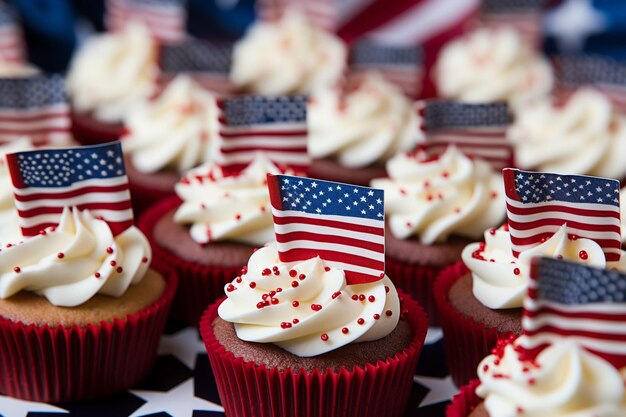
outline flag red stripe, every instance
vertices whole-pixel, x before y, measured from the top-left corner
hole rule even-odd
[[[356,265],[377,270],[384,270],[384,262],[380,261],[376,261],[370,258],[341,252],[323,249],[317,249],[299,248],[280,252],[280,258],[282,262],[294,262],[312,258],[312,257],[317,256],[328,261],[339,261],[346,264]]]
[[[530,206],[518,207],[507,203],[507,210],[512,213],[522,215],[535,214],[547,212],[554,212],[574,214],[576,215],[592,217],[611,217],[619,219],[620,215],[619,211],[612,207],[605,210],[594,210],[561,205],[556,202],[553,204],[538,206]]]
[[[243,152],[266,151],[278,151],[284,153],[291,153],[302,154],[307,152],[306,146],[294,148],[277,146],[278,147],[272,147],[269,143],[263,146],[247,146],[228,148],[222,148],[221,153],[225,155],[232,154],[237,154]]]
[[[17,201],[24,202],[35,201],[43,199],[65,199],[83,195],[89,193],[96,193],[116,192],[128,190],[128,184],[121,184],[114,186],[89,186],[75,189],[71,191],[56,193],[52,193],[41,192],[28,195],[19,195],[15,194],[15,198]]]
[[[276,241],[279,243],[287,243],[293,241],[302,240],[338,244],[365,249],[382,253],[384,252],[384,245],[359,239],[342,236],[302,231],[298,231],[296,232],[292,232],[280,234],[276,232]]]
[[[320,218],[314,218],[302,217],[295,215],[287,217],[281,217],[273,216],[274,220],[274,224],[280,225],[293,224],[305,224],[329,227],[357,232],[366,233],[378,236],[384,236],[384,228],[380,227],[374,227],[353,223],[323,219],[320,215]]]
[[[270,141],[273,137],[295,137],[300,136],[305,137],[308,135],[308,131],[306,129],[300,130],[272,130],[254,129],[252,128],[247,130],[233,131],[228,131],[228,128],[220,130],[220,136],[227,138],[244,137],[267,136]]]
[[[129,199],[124,201],[116,202],[115,203],[99,202],[79,204],[78,206],[81,210],[85,209],[94,210],[109,210],[120,211],[130,209],[133,207]],[[18,210],[19,217],[28,218],[44,214],[50,214],[59,213],[59,207],[42,206],[27,210]]]
[[[36,135],[50,134],[57,133],[64,133],[70,131],[70,127],[64,128],[56,128],[58,127],[50,128],[43,128],[32,130],[30,130],[27,124],[21,129],[11,129],[3,128],[1,120],[0,123],[0,134],[20,135],[24,134],[29,135],[31,134]]]
[[[567,222],[567,228],[572,228],[594,232],[614,232],[620,235],[621,227],[617,224],[613,225],[609,224],[599,224],[583,223],[564,218],[549,218],[533,220],[532,222],[523,223],[514,221],[509,218],[508,222],[511,229],[513,229],[511,234],[514,235],[513,231],[532,230],[544,226],[560,226]]]
[[[52,112],[48,113],[44,111],[25,112],[13,111],[7,111],[0,109],[0,122],[33,122],[45,120],[49,119],[54,120],[62,120],[67,119],[69,122],[69,117],[67,112]]]

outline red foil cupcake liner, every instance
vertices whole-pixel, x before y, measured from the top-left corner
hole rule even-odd
[[[434,296],[444,337],[447,362],[450,375],[457,386],[464,385],[473,379],[477,378],[477,368],[480,362],[489,354],[499,338],[508,337],[510,333],[502,333],[493,328],[489,328],[458,311],[449,300],[447,294],[456,281],[469,271],[463,262],[459,261],[443,270],[437,279],[434,288]]]
[[[232,281],[241,271],[241,267],[225,267],[214,265],[203,265],[193,262],[184,260],[158,245],[155,241],[152,232],[156,224],[166,213],[180,205],[181,201],[178,197],[172,196],[158,202],[147,210],[139,219],[138,226],[144,233],[150,242],[153,252],[153,258],[158,258],[174,269],[179,277],[178,290],[174,300],[171,313],[173,317],[189,325],[197,327],[203,312],[207,306],[224,295],[224,286]]]
[[[163,274],[167,284],[162,296],[148,307],[134,314],[130,314],[123,319],[116,319],[111,323],[101,322],[81,327],[74,325],[70,327],[28,325],[0,317],[0,393],[29,401],[52,402],[76,401],[105,396],[124,390],[136,384],[148,374],[156,357],[159,340],[165,325],[177,285],[177,276],[160,262],[153,262],[151,267]]]
[[[400,416],[406,407],[418,358],[422,348],[427,329],[426,315],[416,302],[405,296],[403,302],[403,308],[408,310],[407,318],[414,333],[413,341],[402,351],[384,361],[350,369],[342,369],[338,372],[321,369],[313,372],[285,370],[258,365],[253,362],[244,362],[243,358],[237,357],[218,341],[213,332],[212,323],[217,315],[217,309],[222,300],[212,305],[205,311],[200,324],[200,331],[205,344],[216,381],[220,399],[228,417],[331,417],[336,416],[347,417],[356,416],[361,417]]]
[[[385,260],[385,269],[387,274],[390,278],[397,288],[401,289],[416,299],[426,312],[429,324],[435,326],[439,325],[440,321],[433,294],[433,289],[437,276],[446,266],[436,266],[413,264],[404,262],[387,256]]]
[[[479,384],[479,380],[472,380],[469,384],[461,387],[459,392],[448,406],[446,410],[446,417],[466,417],[483,401],[475,392],[476,388]]]

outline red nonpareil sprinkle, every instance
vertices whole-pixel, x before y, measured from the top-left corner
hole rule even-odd
[[[412,226],[411,222],[408,222],[408,220],[405,224],[407,228],[412,228]]]
[[[332,299],[334,299],[338,297],[341,295],[341,291],[338,291],[334,293],[333,292]]]
[[[391,310],[386,310],[385,313],[386,316],[389,317],[393,315],[391,314],[393,314]]]
[[[117,264],[115,260],[111,260],[113,261],[110,261],[110,265],[113,267],[117,266],[115,265]]]
[[[326,333],[324,333],[320,336],[322,341],[328,341],[329,337]]]
[[[64,258],[64,254],[63,252],[59,252],[58,254],[57,252],[57,257],[58,259],[62,259]]]
[[[496,229],[492,228],[489,229],[489,234],[491,235],[495,235],[496,231]]]
[[[261,309],[265,306],[264,302],[258,302],[256,305],[257,309]]]
[[[19,266],[15,266],[13,269],[15,273],[19,273],[21,272],[21,268]]]
[[[461,212],[461,208],[458,208],[458,207],[454,209],[455,214],[456,213],[460,213]]]
[[[388,286],[383,287],[385,288],[385,292],[388,293],[389,293],[390,289]]]
[[[381,278],[381,279],[385,277],[385,273],[383,272],[379,274],[379,278]]]
[[[430,182],[427,180],[425,180],[423,186],[424,184],[424,188],[426,188],[430,187]]]
[[[108,254],[112,254],[114,251],[112,247],[108,247],[107,246],[106,251]]]
[[[271,270],[269,268],[265,268],[261,273],[262,276],[267,276],[271,274]]]
[[[524,413],[524,409],[520,406],[519,405],[516,409],[517,414],[521,414]]]
[[[299,286],[299,282],[297,281],[292,281],[291,284],[292,288],[297,288]]]
[[[368,297],[368,301],[370,302],[374,302],[375,300],[375,296],[371,295]]]
[[[483,372],[487,372],[489,368],[488,364],[485,364],[482,369],[483,369]]]
[[[241,275],[245,275],[248,271],[248,269],[247,265],[245,266],[243,266],[241,270]]]
[[[261,212],[265,212],[266,211],[266,207],[264,206],[260,206],[260,210]]]
[[[576,241],[578,238],[578,236],[574,234],[570,234],[572,235],[569,235],[569,239],[572,240]]]
[[[100,278],[101,276],[102,275],[98,272],[95,272],[94,274],[95,278]]]
[[[50,233],[51,232],[53,232],[57,229],[53,226],[49,228]]]
[[[496,199],[498,195],[498,193],[494,191],[492,192],[491,193],[491,197],[492,199]]]
[[[256,283],[254,282],[250,282],[249,285],[250,288],[254,289],[256,287]]]
[[[581,250],[578,255],[580,259],[585,260],[589,259],[588,258],[588,254],[585,250]]]
[[[11,248],[13,245],[14,244],[8,243],[6,246],[6,248]]]
[[[363,301],[365,300],[365,296],[364,294],[360,294],[358,298],[359,298],[359,301]]]
[[[322,309],[322,305],[318,304],[311,304],[311,309],[314,311],[320,311]]]
[[[509,227],[508,223],[504,223],[502,227],[504,231],[509,231]]]
[[[282,288],[281,287],[277,287],[279,288],[276,288],[276,293],[278,293],[282,292]]]
[[[236,214],[235,217],[236,220],[241,220],[241,214]]]
[[[380,315],[376,313],[376,314],[373,315],[374,320],[378,320],[380,319]]]
[[[358,318],[357,321],[357,322],[359,325],[363,325],[365,322],[366,321],[362,318]]]
[[[406,190],[402,188],[400,188],[399,191],[401,195],[406,196],[407,194]]]
[[[271,304],[273,304],[274,305],[279,303],[279,300],[276,298],[272,298],[271,300]]]
[[[116,269],[117,274],[118,273],[122,273],[123,272],[123,268],[122,266],[118,266]]]
[[[354,300],[357,301],[358,300],[358,296],[357,294],[353,294],[351,297],[353,301]]]
[[[306,276],[305,274],[300,274],[298,278],[300,279],[298,280],[303,280],[307,277]]]
[[[342,329],[342,333],[345,334],[349,333],[349,329],[347,327],[343,327]]]
[[[520,269],[518,268],[514,268],[513,272],[515,275],[519,275],[520,273]]]
[[[240,276],[236,278],[236,282],[239,283],[243,282],[242,281],[242,279]]]
[[[431,201],[433,200],[433,196],[430,194],[428,195],[427,195],[426,199],[427,201]]]
[[[293,325],[289,322],[281,322],[280,327],[283,329],[291,328],[292,326]]]
[[[537,381],[533,378],[530,378],[528,381],[529,385],[534,385],[536,382]]]
[[[327,266],[324,268],[326,272],[330,271],[331,268]]]
[[[39,233],[41,235],[45,235],[48,233],[44,230],[40,230]]]
[[[443,172],[442,173],[442,177],[447,178],[449,175],[450,174],[446,171],[445,171]]]
[[[227,292],[231,292],[235,290],[237,288],[232,284],[228,284],[227,289],[226,287]]]
[[[297,276],[297,271],[292,269],[292,270],[289,271],[290,278],[291,276],[292,278]]]
[[[293,324],[297,324],[299,323],[299,319],[297,318],[295,318],[292,320]]]
[[[299,306],[299,302],[297,301],[293,301],[292,304],[293,307],[295,308]]]

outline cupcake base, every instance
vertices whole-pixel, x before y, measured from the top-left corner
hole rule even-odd
[[[403,414],[411,388],[413,376],[427,329],[426,316],[414,300],[402,295],[406,320],[413,335],[408,345],[393,356],[349,368],[340,367],[337,371],[329,368],[299,369],[287,368],[281,369],[260,363],[261,358],[255,361],[246,361],[229,350],[216,338],[213,325],[217,315],[217,309],[221,301],[214,304],[207,309],[201,320],[200,330],[207,349],[221,401],[227,415],[231,417],[280,417],[295,416],[310,417],[357,416],[362,417],[387,416],[394,417]]]
[[[72,122],[71,130],[74,137],[81,145],[95,145],[114,141],[120,139],[124,130],[122,123],[108,123],[100,121],[94,117],[91,113],[82,113],[72,112],[71,116]]]
[[[166,280],[165,290],[156,301],[140,311],[109,321],[83,325],[71,324],[50,326],[24,323],[0,317],[0,393],[29,401],[52,402],[77,401],[106,396],[129,388],[137,383],[148,374],[156,357],[159,340],[165,325],[177,285],[177,276],[158,261],[152,265]]]
[[[338,161],[328,158],[322,159],[313,159],[308,169],[308,176],[312,178],[358,185],[365,186],[369,186],[372,179],[377,178],[386,177],[386,170],[384,165],[376,165],[359,168],[349,168],[341,165]]]
[[[475,393],[476,388],[479,384],[479,380],[472,380],[469,384],[461,387],[459,392],[453,399],[451,404],[446,408],[446,417],[488,417],[486,410],[481,405],[483,400]]]

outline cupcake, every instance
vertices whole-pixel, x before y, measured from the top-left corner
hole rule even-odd
[[[190,324],[196,326],[204,308],[221,295],[224,285],[236,276],[256,248],[274,240],[272,220],[266,183],[266,173],[278,174],[280,170],[261,153],[253,163],[237,175],[226,175],[219,166],[211,162],[189,171],[176,186],[176,196],[164,199],[148,209],[140,220],[139,225],[151,242],[157,258],[162,259],[175,268],[180,279],[179,289],[172,315]]]
[[[344,270],[331,267],[317,256],[304,261],[286,263],[279,261],[276,247],[259,248],[251,257],[242,274],[225,286],[227,298],[219,301],[208,308],[202,318],[200,330],[207,349],[222,404],[227,414],[235,416],[400,416],[404,411],[412,383],[413,374],[427,329],[426,318],[417,304],[408,297],[399,296],[388,277],[367,284],[347,285]]]
[[[508,139],[514,145],[516,166],[527,169],[574,174],[583,174],[621,179],[626,177],[626,167],[623,163],[621,157],[626,151],[626,117],[616,111],[609,98],[598,91],[590,88],[580,88],[562,105],[557,105],[546,99],[531,105],[521,107],[513,124],[508,130]]]
[[[72,60],[67,78],[67,86],[73,109],[72,126],[74,135],[82,144],[90,144],[107,142],[119,139],[123,132],[122,120],[125,114],[138,103],[150,97],[155,93],[158,68],[156,63],[157,47],[146,27],[136,23],[131,23],[120,32],[99,35],[87,40]]]
[[[330,33],[317,28],[303,15],[292,11],[287,13],[277,23],[262,22],[254,24],[243,38],[235,44],[231,72],[231,80],[241,91],[263,95],[308,94],[317,89],[336,86],[341,79],[346,64],[347,54],[346,47],[341,39]]]
[[[216,98],[212,93],[201,88],[186,75],[180,75],[170,83],[164,91],[154,100],[140,102],[124,116],[125,133],[122,139],[124,151],[127,156],[127,172],[133,197],[133,206],[138,214],[158,199],[173,194],[174,187],[183,173],[213,157],[216,151],[217,122],[218,112]]]
[[[508,28],[499,29],[479,29],[446,45],[440,54],[434,70],[434,77],[438,92],[441,97],[470,102],[483,102],[506,101],[515,108],[523,103],[541,98],[550,93],[553,83],[553,76],[549,62],[524,43],[516,31]]]
[[[388,82],[379,73],[369,72],[353,90],[344,93],[336,89],[328,89],[318,90],[310,99],[308,110],[308,123],[309,135],[308,144],[309,154],[313,159],[309,168],[309,176],[317,178],[366,185],[374,178],[385,176],[385,163],[395,154],[412,149],[421,138],[416,110],[413,104],[395,85]]]
[[[436,277],[441,270],[459,260],[463,249],[475,237],[481,235],[485,227],[498,226],[504,221],[505,210],[502,177],[493,171],[487,163],[479,159],[472,160],[460,152],[455,146],[451,146],[438,158],[428,160],[422,152],[395,155],[387,164],[388,177],[372,180],[372,186],[384,189],[387,203],[385,209],[387,219],[386,248],[386,268],[395,284],[412,295],[425,307],[431,323],[437,323],[437,318],[433,297],[433,285]]]

